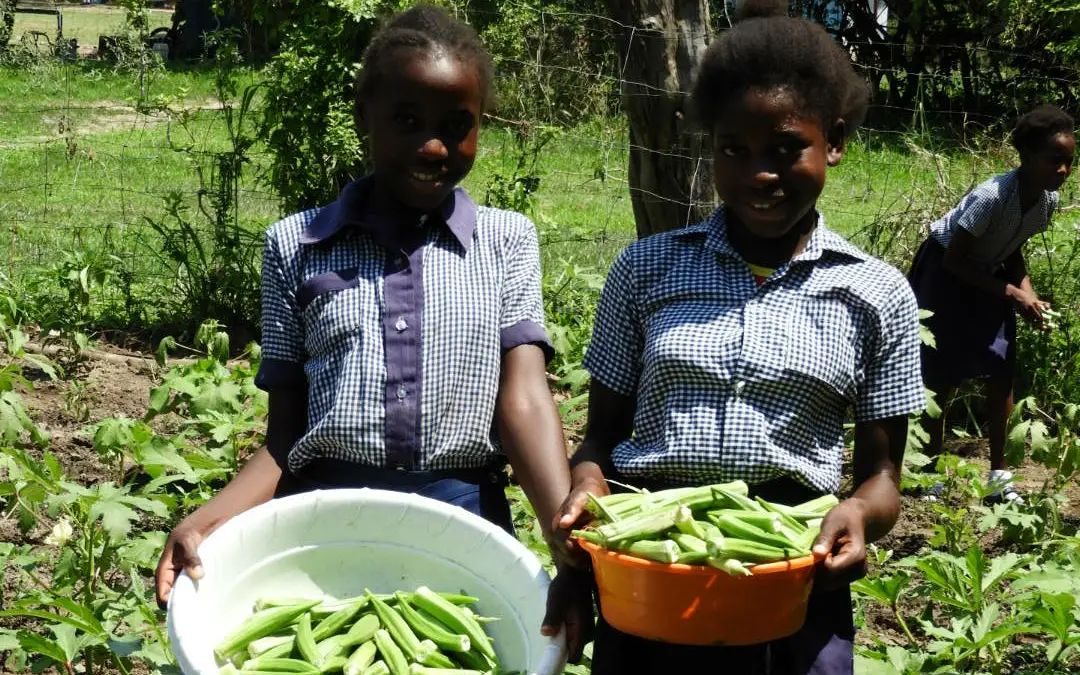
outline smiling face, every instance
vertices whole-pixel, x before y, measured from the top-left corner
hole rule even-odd
[[[843,123],[839,120],[827,133],[819,120],[801,112],[796,98],[782,88],[749,89],[729,102],[715,120],[712,137],[715,187],[727,210],[730,219],[752,236],[761,239],[779,239],[791,234],[797,225],[805,225],[824,186],[826,168],[839,162],[843,154]]]
[[[1073,133],[1059,133],[1045,139],[1038,145],[1021,151],[1021,169],[1032,179],[1034,186],[1042,190],[1053,191],[1058,190],[1070,175],[1075,151],[1075,139]]]
[[[399,48],[381,65],[382,75],[372,94],[359,102],[360,127],[367,134],[376,185],[406,209],[429,211],[438,207],[470,170],[475,159],[479,126],[483,103],[483,87],[477,69],[451,56],[413,48]]]

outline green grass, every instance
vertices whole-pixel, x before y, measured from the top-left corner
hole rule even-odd
[[[110,252],[126,259],[135,275],[161,275],[145,219],[163,216],[163,197],[172,190],[181,192],[190,211],[196,212],[199,184],[191,163],[204,151],[226,147],[227,140],[214,94],[212,71],[157,68],[141,76],[85,60],[72,63],[45,63],[25,69],[0,68],[0,239],[13,276],[49,263],[66,250]],[[604,120],[554,134],[538,152],[534,167],[509,128],[492,125],[484,127],[477,163],[464,184],[479,202],[497,179],[522,174],[538,177],[538,187],[525,209],[539,227],[546,271],[564,270],[566,261],[603,272],[617,253],[636,238],[627,182],[626,128],[622,120]],[[1011,157],[999,143],[973,148],[949,147],[910,135],[863,132],[853,140],[842,164],[830,170],[819,206],[832,228],[903,267],[929,222],[949,209],[972,185],[1010,166]],[[240,212],[243,223],[257,232],[282,215],[273,196],[256,180],[269,159],[257,151],[247,171]],[[190,139],[164,115],[141,112],[138,103],[163,99],[195,112]],[[1071,238],[1077,211],[1065,210],[1055,226],[1055,238]],[[169,141],[192,145],[195,156],[174,151]],[[1067,207],[1077,203],[1072,182],[1063,194]]]
[[[558,264],[561,260],[572,259],[580,264],[607,268],[616,253],[635,238],[635,227],[626,179],[627,154],[625,129],[621,121],[606,121],[587,125],[559,133],[541,149],[535,171],[539,179],[539,187],[525,210],[538,226],[546,266]],[[482,202],[488,189],[496,176],[513,177],[521,152],[510,129],[490,126],[483,130],[477,162],[464,184],[474,198]]]
[[[58,6],[62,13],[62,25],[63,37],[67,39],[73,38],[77,39],[80,47],[91,47],[96,49],[99,35],[110,35],[122,32],[125,22],[125,10],[118,7],[88,6],[63,4]],[[12,41],[17,42],[22,39],[23,34],[32,31],[39,31],[52,39],[56,37],[57,25],[56,16],[17,13],[14,28]],[[148,9],[149,23],[151,30],[160,26],[171,26],[172,10]]]
[[[17,279],[32,269],[50,265],[65,251],[77,250],[87,255],[118,255],[138,281],[161,280],[163,268],[156,259],[157,248],[145,219],[162,217],[165,195],[174,190],[182,193],[188,210],[197,213],[199,184],[192,161],[207,163],[206,151],[227,148],[227,135],[213,93],[213,74],[207,71],[154,69],[140,77],[88,61],[69,64],[48,63],[21,70],[0,68],[0,235],[9,263],[5,272]],[[277,201],[255,182],[256,165],[244,186],[240,208],[242,221],[259,230],[278,216]],[[172,106],[191,111],[190,136],[165,114],[139,111],[138,103],[172,98]],[[192,144],[197,154],[177,153],[171,144]]]

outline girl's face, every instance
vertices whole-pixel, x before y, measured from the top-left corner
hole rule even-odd
[[[831,130],[824,130],[818,119],[803,112],[796,98],[782,88],[752,89],[733,99],[722,110],[713,127],[714,175],[715,186],[728,211],[751,235],[766,239],[777,239],[789,234],[797,226],[804,226],[824,186],[826,167],[836,165],[843,156],[843,122],[838,120]]]
[[[377,184],[406,208],[428,211],[437,208],[471,169],[476,155],[478,132],[483,103],[483,90],[478,70],[452,56],[415,49],[402,48],[389,55],[382,65],[383,76],[374,94],[360,101],[360,127],[366,132]]]
[[[1042,190],[1055,191],[1061,187],[1070,174],[1075,150],[1075,139],[1072,133],[1060,133],[1046,139],[1040,144],[1021,152],[1021,166],[1034,180],[1036,185]]]

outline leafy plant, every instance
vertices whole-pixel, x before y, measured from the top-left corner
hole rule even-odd
[[[170,139],[174,151],[185,156],[192,167],[199,184],[197,205],[198,215],[193,214],[181,191],[170,191],[163,197],[165,212],[161,218],[144,217],[145,222],[157,236],[142,240],[143,246],[160,260],[173,275],[179,292],[173,303],[173,312],[181,325],[197,324],[212,318],[222,319],[236,335],[251,336],[257,333],[260,306],[259,285],[261,237],[241,222],[240,192],[252,148],[256,144],[260,112],[256,102],[263,83],[241,85],[241,64],[237,49],[227,33],[219,33],[207,39],[216,47],[215,89],[229,143],[223,150],[209,152],[199,149],[199,126],[192,111],[185,108],[174,108],[170,100],[162,98],[144,107],[166,113],[186,135],[186,140]]]

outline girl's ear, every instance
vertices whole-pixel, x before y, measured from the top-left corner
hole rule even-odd
[[[839,164],[843,157],[846,146],[846,124],[842,118],[837,120],[828,130],[826,136],[827,147],[826,148],[826,155],[827,165],[831,167]]]

